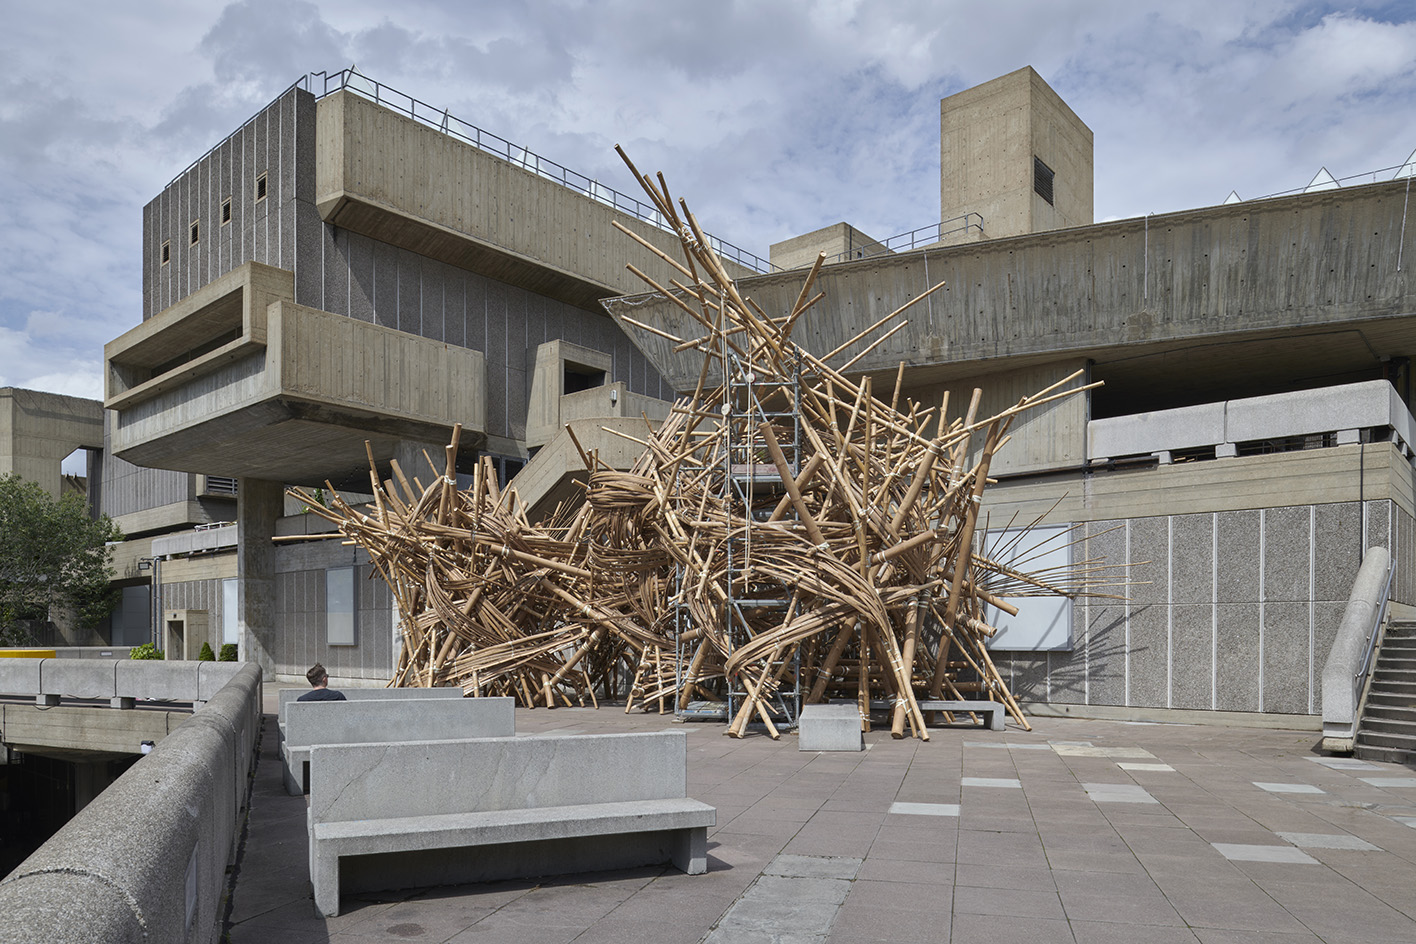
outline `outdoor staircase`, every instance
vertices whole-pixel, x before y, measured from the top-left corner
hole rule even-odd
[[[1374,661],[1369,691],[1358,726],[1355,749],[1356,756],[1363,759],[1400,763],[1416,762],[1416,622],[1393,621],[1389,624]]]

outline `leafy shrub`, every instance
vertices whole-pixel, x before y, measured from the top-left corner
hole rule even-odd
[[[198,657],[198,661],[215,661],[215,655],[209,643],[204,641],[200,649]]]
[[[233,662],[237,661],[238,651],[237,643],[226,643],[221,646],[218,658],[218,661],[225,662]]]
[[[164,653],[160,650],[156,648],[155,644],[150,642],[132,648],[130,654],[130,658],[136,660],[161,660],[165,659]]]

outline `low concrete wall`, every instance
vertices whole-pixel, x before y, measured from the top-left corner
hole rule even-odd
[[[0,694],[89,699],[146,698],[193,702],[207,702],[225,685],[237,676],[243,667],[242,663],[220,662],[111,659],[73,659],[55,658],[0,660]]]
[[[0,944],[28,942],[176,942],[208,944],[219,939],[226,872],[247,794],[261,712],[261,673],[255,664],[244,664],[209,702],[106,790],[0,883]]]

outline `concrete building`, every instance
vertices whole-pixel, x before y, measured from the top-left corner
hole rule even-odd
[[[942,214],[984,206],[983,237],[837,262],[824,269],[815,287],[827,295],[797,337],[820,355],[943,279],[948,285],[910,313],[910,324],[860,361],[857,369],[875,376],[875,389],[892,389],[902,361],[906,395],[960,416],[975,386],[983,390],[982,416],[1075,373],[1106,385],[1027,416],[990,470],[1000,483],[985,494],[988,523],[995,532],[1045,517],[1056,537],[1051,563],[1099,559],[1130,565],[1126,598],[1033,603],[992,644],[1013,691],[1036,709],[1127,716],[1163,709],[1306,715],[1321,712],[1320,677],[1360,562],[1370,546],[1389,547],[1396,566],[1391,595],[1398,607],[1416,605],[1416,516],[1409,359],[1416,346],[1416,287],[1403,260],[1410,177],[1101,224],[1091,223],[1091,133],[1032,70],[1025,69],[945,100],[941,112]],[[672,333],[688,330],[675,308],[648,294],[608,303],[669,385],[682,390],[695,382],[699,361],[623,319],[624,314]],[[744,278],[739,287],[770,314],[787,313],[801,288],[801,271]],[[1069,527],[1082,543],[1061,550]]]
[[[993,411],[1078,370],[1106,385],[1028,416],[994,466],[988,525],[996,533],[1046,514],[1058,546],[1072,527],[1085,539],[1050,561],[1102,558],[1131,567],[1126,598],[1031,603],[994,646],[1015,691],[1035,706],[1121,715],[1160,709],[1311,715],[1320,710],[1319,676],[1364,550],[1385,545],[1398,563],[1392,599],[1416,605],[1416,505],[1407,359],[1416,342],[1416,300],[1402,261],[1406,179],[1099,224],[1092,223],[1092,132],[1029,67],[941,102],[941,225],[899,240],[868,237],[843,222],[772,247],[776,261],[803,264],[828,251],[808,344],[821,354],[943,278],[949,283],[857,366],[890,386],[902,360],[909,396],[959,411],[976,385]],[[694,385],[699,364],[632,319],[682,334],[679,313],[623,270],[627,260],[668,285],[664,263],[611,227],[616,220],[665,250],[673,240],[636,201],[350,72],[298,84],[177,177],[144,211],[144,322],[107,345],[107,501],[120,515],[119,482],[129,476],[133,513],[189,525],[233,519],[197,556],[180,557],[160,535],[128,557],[163,557],[163,617],[240,646],[271,675],[296,677],[318,659],[339,679],[385,679],[399,641],[388,593],[362,552],[323,541],[271,543],[317,529],[280,495],[285,483],[363,491],[370,453],[386,478],[394,460],[411,476],[431,474],[421,452],[439,455],[455,422],[463,425],[459,471],[486,455],[534,501],[566,497],[579,460],[562,433],[663,416],[673,395]],[[803,276],[733,254],[743,289],[768,311],[790,307]],[[217,504],[204,469],[237,479],[235,507]]]
[[[234,643],[269,674],[297,679],[317,660],[341,683],[386,682],[400,641],[388,590],[361,551],[297,536],[322,529],[282,494],[287,484],[368,493],[370,456],[386,479],[395,463],[410,478],[429,479],[425,453],[441,458],[455,424],[461,424],[459,474],[489,456],[505,482],[533,458],[521,490],[529,502],[564,496],[581,463],[561,431],[567,422],[596,419],[583,430],[607,455],[624,451],[623,441],[599,433],[599,425],[666,417],[673,391],[598,303],[637,287],[626,261],[666,283],[673,273],[663,261],[614,228],[616,222],[667,251],[677,244],[650,207],[351,71],[304,78],[175,178],[143,211],[143,322],[105,346],[109,512],[140,539],[119,552],[124,575],[157,558],[160,620],[166,643],[192,649],[198,639]],[[128,627],[144,602],[136,583],[116,623]],[[724,245],[737,275],[766,264]],[[235,522],[197,535],[192,526]]]

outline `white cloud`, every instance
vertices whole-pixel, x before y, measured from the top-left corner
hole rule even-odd
[[[137,7],[54,0],[11,10],[0,44],[0,172],[9,183],[0,194],[0,376],[5,383],[77,385],[78,371],[91,370],[96,395],[102,344],[140,320],[139,232],[142,208],[172,176],[307,71],[358,65],[368,75],[627,193],[636,190],[611,147],[622,142],[644,172],[661,171],[712,231],[762,255],[774,241],[844,219],[879,238],[933,222],[938,212],[938,98],[1031,63],[1095,132],[1097,219],[1215,204],[1234,188],[1247,197],[1304,185],[1321,164],[1339,177],[1401,162],[1416,144],[1416,23],[1378,5],[1319,6],[1296,0],[1166,0],[1070,0],[1043,4],[857,0],[669,5],[642,0],[529,0],[520,4],[411,0],[402,3],[248,0],[217,6],[158,0]]]

